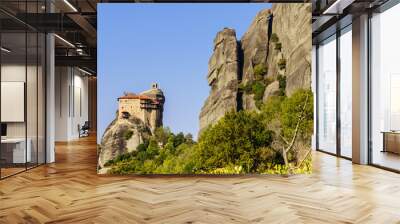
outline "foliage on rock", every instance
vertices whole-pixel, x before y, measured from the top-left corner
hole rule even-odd
[[[280,70],[284,70],[286,67],[286,59],[282,58],[278,61],[278,63],[277,64]]]
[[[275,42],[274,43],[279,41],[278,35],[276,33],[272,33],[270,39],[271,42]]]
[[[229,112],[214,125],[207,128],[202,132],[197,143],[192,139],[191,135],[182,133],[174,134],[167,128],[159,128],[151,138],[138,146],[137,150],[117,157],[105,164],[110,168],[109,173],[122,174],[136,173],[141,174],[164,174],[168,173],[189,174],[229,174],[252,173],[283,174],[306,173],[311,172],[311,157],[309,153],[310,145],[308,141],[312,135],[313,119],[312,94],[310,90],[299,90],[289,97],[283,96],[271,97],[266,104],[262,106],[259,113],[249,111]],[[281,148],[287,148],[292,139],[293,143],[285,153]]]

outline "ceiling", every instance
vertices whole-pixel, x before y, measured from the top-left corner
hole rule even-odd
[[[101,1],[95,0],[47,0],[47,5],[45,0],[0,0],[0,22],[2,33],[2,45],[13,50],[2,59],[15,60],[26,54],[28,59],[35,55],[37,48],[36,39],[33,40],[37,33],[51,32],[56,34],[55,41],[56,66],[78,66],[96,75],[97,41],[97,16],[96,5]],[[27,37],[25,41],[25,32],[27,32]]]

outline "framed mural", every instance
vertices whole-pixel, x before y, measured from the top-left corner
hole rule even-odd
[[[306,3],[274,4],[252,4],[99,4],[98,115],[98,173],[103,174],[292,174],[311,172],[311,139],[313,132],[313,95],[311,91],[311,4]],[[130,17],[118,20],[118,15]]]

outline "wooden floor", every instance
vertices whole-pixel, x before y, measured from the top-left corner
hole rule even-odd
[[[38,168],[0,181],[0,223],[173,223],[374,223],[400,223],[400,175],[368,166],[353,165],[348,161],[320,153],[314,153],[314,174],[289,177],[269,176],[200,177],[101,177],[96,175],[96,151],[94,138],[86,138],[85,140],[57,145],[56,163]]]

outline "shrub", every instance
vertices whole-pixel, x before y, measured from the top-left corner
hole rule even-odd
[[[282,58],[278,61],[278,63],[277,64],[280,70],[282,70],[286,68],[286,59]]]
[[[264,95],[265,87],[264,83],[260,82],[255,82],[252,87],[252,92],[254,95],[254,100],[262,100],[262,99]]]
[[[169,136],[172,134],[169,128],[161,127],[157,127],[154,132],[154,136],[155,140],[163,146],[167,143]]]
[[[279,94],[280,96],[284,96],[285,95],[286,85],[286,76],[280,75],[279,76],[278,74],[277,79],[279,83]]]
[[[267,69],[265,65],[263,64],[259,64],[254,67],[254,73],[255,79],[259,81],[263,79],[264,75],[266,75],[267,71]]]
[[[239,89],[248,94],[251,94],[252,92],[252,88],[253,82],[247,82],[246,84],[244,83],[240,83],[238,87]]]
[[[279,39],[276,33],[272,33],[270,39],[271,42],[278,42],[279,40]]]
[[[255,104],[258,109],[261,109],[263,105],[263,101],[261,100],[257,100],[256,99]]]
[[[279,42],[278,41],[275,45],[275,50],[281,51],[282,47],[282,44]]]
[[[272,132],[265,127],[262,123],[259,116],[255,112],[241,111],[239,112],[229,112],[213,126],[205,130],[200,136],[198,145],[199,147],[199,157],[198,170],[204,172],[212,171],[218,168],[237,166],[243,167],[244,172],[255,172],[262,161],[260,161],[261,158],[257,149],[263,147],[267,147],[272,143],[273,137]]]

